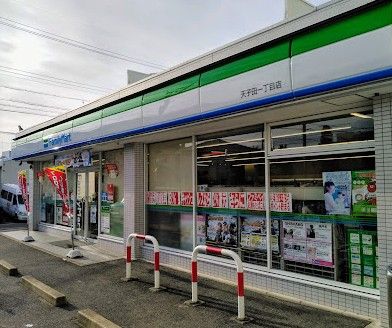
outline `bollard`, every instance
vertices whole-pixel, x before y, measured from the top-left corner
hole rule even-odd
[[[215,247],[200,245],[193,250],[192,257],[191,271],[192,293],[192,297],[191,301],[184,302],[188,305],[197,305],[203,303],[198,298],[198,284],[197,261],[197,255],[201,252],[207,254],[223,255],[231,258],[235,261],[237,268],[237,286],[238,308],[238,316],[235,318],[237,321],[244,322],[250,321],[251,319],[245,317],[245,310],[244,287],[244,282],[243,265],[241,260],[237,253],[233,251],[225,249]]]
[[[151,241],[153,243],[154,251],[154,287],[149,290],[155,291],[159,291],[165,289],[160,286],[160,257],[159,246],[158,242],[156,238],[150,235],[142,235],[133,233],[128,236],[126,243],[126,275],[124,281],[128,281],[132,280],[131,273],[132,252],[131,247],[131,242],[133,238]]]

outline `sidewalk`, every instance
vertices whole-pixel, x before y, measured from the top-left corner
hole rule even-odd
[[[226,327],[237,327],[241,325],[229,319],[237,314],[237,300],[235,287],[205,279],[200,279],[199,286],[200,299],[206,301],[205,305],[193,308],[183,306],[184,301],[189,300],[191,283],[189,274],[162,267],[161,284],[168,290],[153,294],[147,289],[153,285],[153,264],[137,261],[133,263],[133,275],[139,277],[141,281],[123,282],[119,279],[125,275],[124,260],[119,260],[80,267],[0,235],[0,257],[15,265],[23,275],[31,275],[65,294],[74,311],[75,317],[77,310],[90,308],[122,327]],[[289,302],[252,292],[246,290],[246,315],[256,319],[246,327],[291,327],[295,328],[308,327],[335,327],[350,328],[365,327],[369,322],[356,319]],[[0,275],[0,285],[6,282]]]
[[[36,240],[34,242],[28,243],[26,245],[64,259],[80,266],[88,265],[121,259],[123,257],[115,256],[103,251],[93,244],[86,243],[82,241],[75,240],[75,246],[80,250],[84,257],[76,260],[65,257],[71,248],[71,238],[66,239],[43,232],[37,231],[30,231],[30,235]],[[25,230],[18,230],[2,231],[0,228],[0,235],[16,240],[21,242],[28,232]]]

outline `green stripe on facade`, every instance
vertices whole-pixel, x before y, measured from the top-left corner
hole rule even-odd
[[[202,86],[228,78],[255,69],[289,58],[290,50],[290,44],[289,40],[279,44],[263,50],[249,56],[234,61],[213,69],[201,74],[200,85]]]
[[[142,103],[143,105],[158,101],[163,99],[177,95],[194,89],[199,87],[199,83],[200,75],[197,75],[186,79],[170,85],[144,95]]]
[[[142,105],[142,95],[138,97],[134,98],[118,104],[108,107],[103,109],[103,112],[102,117],[106,117],[123,112],[134,108],[139,107]]]
[[[296,37],[292,40],[291,55],[293,56],[346,39],[392,24],[392,2],[389,1],[384,4],[363,12],[358,13],[354,16],[346,18],[328,25],[317,28],[312,31]]]
[[[46,136],[60,132],[65,131],[63,130],[71,129],[72,127],[72,121],[67,121],[69,122],[66,122],[48,129],[44,131],[44,136]]]
[[[71,126],[75,127],[92,122],[93,122],[102,118],[102,110],[99,111],[95,112],[94,112],[90,114],[83,116],[73,120],[73,125]]]
[[[35,133],[26,137],[26,142],[32,141],[40,139],[42,139],[43,133],[43,131],[41,131],[36,133]]]

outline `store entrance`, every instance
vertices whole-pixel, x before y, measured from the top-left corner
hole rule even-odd
[[[98,192],[99,172],[96,170],[92,171],[91,168],[88,170],[75,170],[76,186],[74,211],[76,218],[76,236],[82,239],[96,239],[98,234]]]

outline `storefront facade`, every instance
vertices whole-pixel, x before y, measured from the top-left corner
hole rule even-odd
[[[124,237],[132,232],[147,233],[156,237],[162,246],[162,264],[189,270],[191,250],[197,245],[213,245],[231,249],[239,254],[245,265],[246,283],[250,287],[382,320],[383,325],[387,327],[386,267],[392,247],[389,235],[392,227],[392,131],[392,3],[388,1],[363,1],[340,1],[296,20],[283,23],[143,81],[68,114],[18,134],[12,152],[13,159],[32,162],[34,172],[30,184],[33,201],[34,228],[69,235],[71,223],[61,212],[62,204],[53,188],[40,172],[46,167],[66,163],[69,192],[79,238],[94,241],[107,250],[123,253]],[[206,255],[201,257],[200,271],[216,278],[234,281],[235,269],[229,260]],[[140,243],[135,252],[147,260],[152,259],[152,247]]]

